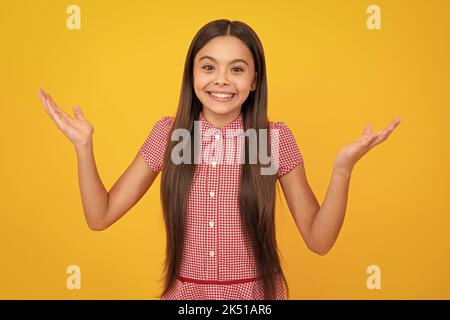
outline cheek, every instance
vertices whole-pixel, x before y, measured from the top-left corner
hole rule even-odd
[[[235,84],[239,92],[243,92],[250,91],[251,87],[251,83],[249,79],[240,79],[236,81]]]
[[[197,74],[199,73],[195,74],[194,75],[194,85],[196,89],[202,91],[204,87],[208,84],[208,78],[201,74]]]
[[[194,76],[194,81],[193,85],[195,93],[195,94],[199,100],[203,103],[207,102],[206,101],[206,97],[205,96],[206,92],[204,91],[208,83],[208,82],[204,77],[200,76]]]

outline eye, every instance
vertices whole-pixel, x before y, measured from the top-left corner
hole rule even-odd
[[[207,71],[211,71],[214,67],[210,65],[206,65],[201,68]],[[242,72],[245,70],[240,67],[235,67],[231,69],[236,72]]]
[[[232,69],[239,69],[241,71],[245,71],[241,68],[239,67],[235,67]]]
[[[205,68],[209,67],[214,68],[210,65],[206,65],[201,68],[207,70],[208,71],[212,69],[205,69]]]

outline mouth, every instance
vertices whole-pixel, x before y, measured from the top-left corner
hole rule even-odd
[[[208,96],[214,101],[219,102],[229,102],[233,100],[235,98],[236,94],[234,93],[230,93],[224,94],[220,93],[216,93],[208,91],[207,92]]]

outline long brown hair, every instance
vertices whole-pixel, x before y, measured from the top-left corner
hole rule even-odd
[[[190,144],[193,151],[194,136],[194,121],[199,119],[202,104],[195,94],[193,84],[193,71],[194,59],[198,51],[209,41],[215,37],[228,35],[237,37],[246,44],[253,56],[257,77],[255,90],[250,92],[241,109],[243,114],[244,130],[255,128],[257,133],[261,129],[265,129],[269,132],[270,128],[267,113],[267,85],[265,59],[262,45],[256,33],[244,22],[219,19],[208,23],[201,28],[194,37],[190,45],[185,62],[180,99],[172,129],[181,128],[189,130],[191,134]],[[288,286],[280,264],[275,233],[275,197],[276,175],[261,175],[260,168],[266,166],[261,164],[259,157],[256,164],[249,164],[249,145],[246,138],[244,142],[246,160],[242,167],[239,190],[239,203],[242,226],[251,243],[257,266],[257,273],[261,278],[263,285],[265,299],[275,299],[275,277],[280,274],[288,293]],[[169,133],[162,172],[161,183],[161,197],[166,233],[166,256],[164,266],[164,288],[161,296],[168,292],[175,282],[180,270],[184,245],[185,216],[187,208],[187,203],[195,170],[194,155],[191,151],[191,164],[184,163],[174,164],[171,160],[171,151],[178,141],[171,141]],[[268,139],[266,154],[270,156],[270,139]],[[258,142],[258,155],[260,142]]]

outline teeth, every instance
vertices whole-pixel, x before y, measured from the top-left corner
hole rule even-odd
[[[230,98],[235,95],[233,94],[224,94],[214,93],[210,92],[211,95],[215,97],[224,99],[226,98]]]

